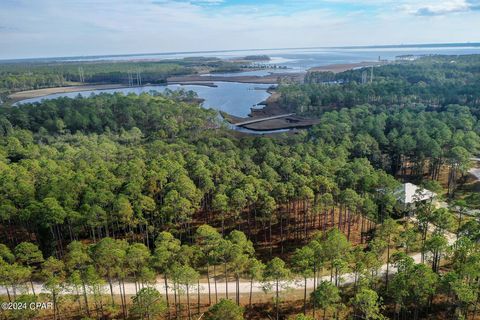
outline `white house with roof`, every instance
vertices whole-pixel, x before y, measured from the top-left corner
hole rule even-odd
[[[394,193],[396,198],[399,206],[402,211],[409,210],[414,208],[416,203],[426,201],[431,201],[438,195],[433,192],[423,188],[411,183],[403,183]]]

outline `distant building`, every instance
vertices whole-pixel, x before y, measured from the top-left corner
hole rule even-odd
[[[398,209],[401,211],[408,211],[415,208],[416,203],[421,202],[430,201],[434,199],[437,195],[433,192],[423,188],[411,183],[405,183],[394,192],[396,198],[398,203]]]
[[[420,57],[413,55],[398,55],[400,56],[396,56],[395,59],[397,61],[414,61]]]

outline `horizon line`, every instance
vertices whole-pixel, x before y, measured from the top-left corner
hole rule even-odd
[[[192,54],[211,53],[217,53],[251,51],[268,51],[291,50],[314,49],[366,49],[370,48],[374,49],[383,48],[404,48],[429,47],[436,48],[445,46],[456,47],[461,47],[467,45],[469,46],[480,47],[480,42],[453,42],[449,43],[422,43],[375,45],[326,46],[302,47],[290,47],[268,48],[233,49],[208,50],[194,51],[173,51],[163,52],[141,53],[111,54],[85,55],[59,56],[36,57],[26,58],[1,58],[0,62],[32,61],[46,60],[47,61],[58,61],[77,58],[92,58],[125,57],[138,57],[154,55]]]

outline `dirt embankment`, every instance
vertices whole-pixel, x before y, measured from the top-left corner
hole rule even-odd
[[[320,121],[317,119],[309,119],[293,115],[284,118],[268,120],[242,126],[247,129],[258,131],[265,131],[286,129],[305,128],[310,127],[316,124]]]

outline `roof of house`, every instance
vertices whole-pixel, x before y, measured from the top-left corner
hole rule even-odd
[[[398,201],[404,204],[410,204],[419,201],[427,200],[432,198],[437,195],[433,192],[428,190],[417,186],[417,185],[410,183],[405,183],[398,189],[394,193]]]

